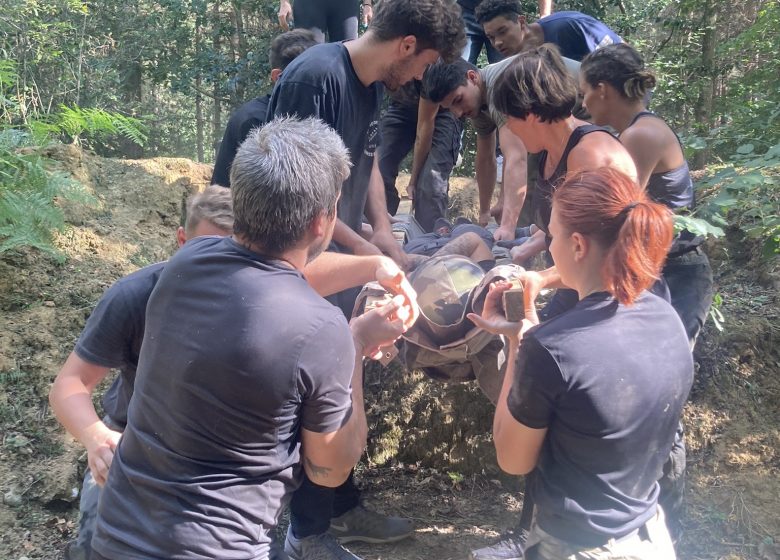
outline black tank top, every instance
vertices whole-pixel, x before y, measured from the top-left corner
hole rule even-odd
[[[548,154],[546,150],[539,153],[538,166],[538,177],[536,183],[533,200],[534,214],[534,224],[547,233],[551,214],[552,195],[555,189],[567,174],[567,162],[569,153],[574,149],[585,135],[594,132],[602,132],[610,135],[615,141],[619,143],[618,139],[606,128],[590,124],[580,126],[573,131],[569,139],[558,164],[550,177],[544,178],[544,171]]]

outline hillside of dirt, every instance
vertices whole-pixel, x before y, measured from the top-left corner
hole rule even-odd
[[[175,248],[174,234],[186,196],[206,186],[212,169],[183,159],[118,160],[104,159],[68,146],[49,150],[59,167],[86,185],[101,202],[96,208],[66,207],[69,229],[56,240],[66,262],[32,250],[0,255],[0,557],[12,560],[58,559],[77,528],[78,495],[86,459],[84,451],[65,434],[48,409],[47,391],[101,293],[116,279],[140,267],[167,258]],[[731,231],[727,239],[709,246],[724,321],[722,333],[709,321],[696,348],[697,378],[685,415],[690,453],[687,510],[678,556],[686,560],[776,560],[780,555],[780,371],[780,320],[778,263],[760,263],[750,244]],[[392,365],[368,368],[366,393],[371,433],[367,458],[358,470],[367,502],[374,508],[414,519],[418,530],[413,538],[393,545],[352,547],[366,559],[466,559],[469,549],[485,545],[514,523],[522,502],[522,482],[498,472],[491,440],[492,408],[475,385],[444,385]],[[467,179],[454,179],[452,187],[453,213],[474,214],[475,189]]]

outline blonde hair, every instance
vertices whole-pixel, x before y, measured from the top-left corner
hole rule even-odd
[[[225,231],[232,231],[234,219],[233,214],[232,196],[230,189],[217,185],[211,185],[202,192],[194,195],[189,199],[186,208],[186,218],[184,227],[187,234],[192,235],[199,224],[204,220]]]

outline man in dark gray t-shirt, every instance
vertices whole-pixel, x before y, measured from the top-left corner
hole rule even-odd
[[[408,304],[395,301],[348,324],[340,311],[321,298],[302,276],[303,267],[327,246],[335,224],[335,208],[342,182],[348,173],[347,151],[337,135],[318,120],[278,119],[250,136],[238,152],[231,171],[235,232],[232,238],[201,238],[190,242],[168,262],[149,299],[144,335],[127,426],[115,454],[99,506],[97,528],[92,544],[96,560],[172,558],[190,559],[261,560],[268,558],[271,533],[291,492],[299,484],[303,471],[318,484],[336,486],[345,480],[365,446],[366,426],[362,397],[362,358],[401,335],[404,317],[414,315]],[[293,156],[300,165],[286,165]]]

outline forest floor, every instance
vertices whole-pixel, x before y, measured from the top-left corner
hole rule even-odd
[[[66,207],[69,229],[56,240],[66,259],[64,263],[34,250],[7,253],[0,257],[0,559],[58,559],[77,529],[78,495],[85,465],[85,452],[65,434],[48,409],[48,387],[71,349],[97,299],[112,282],[135,269],[168,257],[175,248],[174,233],[187,195],[206,186],[211,168],[182,159],[116,160],[100,158],[71,147],[59,147],[49,153],[61,167],[90,188],[101,202],[97,208]],[[685,560],[777,560],[780,556],[780,359],[779,264],[759,262],[755,249],[731,231],[725,241],[708,245],[725,325],[721,333],[709,321],[696,347],[697,377],[685,414],[689,451],[687,510],[678,556]],[[522,483],[498,472],[490,438],[491,406],[473,385],[441,385],[418,373],[391,368],[370,367],[366,381],[371,434],[367,458],[358,471],[368,505],[379,510],[410,517],[417,523],[414,537],[393,545],[351,547],[366,559],[466,559],[469,549],[487,545],[516,520],[522,503]],[[467,179],[453,179],[452,198],[456,213],[474,213],[475,190]]]

